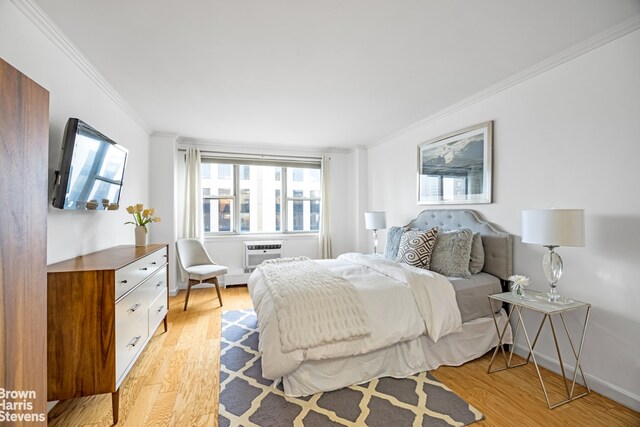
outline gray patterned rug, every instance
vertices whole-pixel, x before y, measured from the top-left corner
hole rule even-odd
[[[258,351],[258,336],[256,316],[252,309],[223,312],[221,342],[219,426],[258,426],[262,427],[277,426],[303,426],[307,427],[344,426],[464,426],[484,418],[483,414],[463,400],[429,374],[425,372],[403,379],[386,377],[335,391],[295,398],[285,396],[281,386],[273,388],[273,381],[262,378],[261,361]]]

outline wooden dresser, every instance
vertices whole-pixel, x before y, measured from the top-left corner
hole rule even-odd
[[[118,422],[119,388],[162,320],[167,332],[168,292],[168,267],[167,260],[168,248],[166,244],[152,244],[144,246],[120,246],[89,254],[48,266],[47,287],[48,400],[59,400],[103,393],[112,393],[113,415],[114,424]]]

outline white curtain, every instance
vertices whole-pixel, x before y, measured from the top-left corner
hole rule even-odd
[[[331,218],[330,211],[329,171],[330,156],[323,154],[321,164],[321,177],[322,189],[320,215],[319,228],[319,237],[318,241],[319,245],[319,258],[324,259],[332,258],[331,226],[330,223]]]
[[[195,238],[202,239],[203,235],[202,209],[201,172],[200,174],[201,157],[200,150],[196,148],[188,148],[186,151],[186,178],[184,214],[183,231],[183,238]]]

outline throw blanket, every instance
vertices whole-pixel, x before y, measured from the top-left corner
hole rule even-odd
[[[283,352],[289,352],[300,349],[305,349],[334,342],[359,338],[370,333],[366,313],[355,288],[349,281],[332,273],[325,268],[305,257],[297,257],[269,260],[264,262],[259,266],[275,306]]]
[[[453,287],[446,277],[434,272],[394,262],[384,258],[354,253],[348,253],[338,257],[339,260],[362,266],[405,284],[410,287],[420,314],[425,324],[427,335],[435,342],[447,334],[460,331],[462,322]]]

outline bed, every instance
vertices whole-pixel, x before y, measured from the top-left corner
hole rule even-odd
[[[449,277],[373,255],[345,254],[334,260],[315,260],[316,264],[349,282],[355,290],[367,320],[367,331],[343,339],[292,348],[284,341],[282,312],[278,307],[279,297],[266,283],[269,279],[266,269],[258,268],[250,276],[248,286],[260,327],[259,349],[262,355],[262,377],[283,383],[285,395],[303,396],[365,382],[377,377],[388,376],[400,378],[446,365],[457,366],[481,356],[497,345],[498,341],[492,313],[497,313],[497,322],[501,328],[508,320],[501,306],[491,306],[486,296],[506,289],[507,279],[512,273],[512,237],[483,220],[472,210],[424,210],[404,228],[408,229],[427,230],[437,226],[440,231],[467,229],[480,234],[484,253],[482,271],[465,279]],[[511,344],[511,332],[508,328],[504,343]]]

